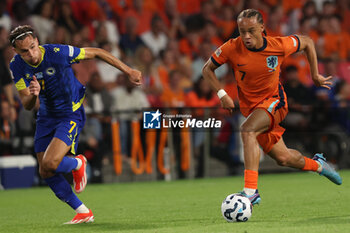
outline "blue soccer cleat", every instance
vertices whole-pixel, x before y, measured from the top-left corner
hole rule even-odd
[[[257,189],[253,195],[247,195],[244,191],[240,192],[240,194],[248,198],[250,201],[252,205],[259,204],[260,204],[261,200],[260,194],[259,193]]]
[[[326,160],[323,155],[323,154],[318,153],[313,157],[313,161],[314,160],[321,164],[322,168],[321,172],[319,174],[326,177],[334,183],[338,185],[341,185],[342,183],[342,179],[339,174],[335,171],[335,169],[330,166],[326,161]]]

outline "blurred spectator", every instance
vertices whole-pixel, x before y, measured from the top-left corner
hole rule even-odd
[[[48,39],[48,43],[57,44],[70,44],[71,39],[67,29],[65,27],[61,26],[56,26],[54,31],[55,32],[50,35],[49,35]]]
[[[13,15],[11,28],[14,28],[20,25],[30,25],[32,24],[30,19],[29,16],[30,14],[28,6],[26,1],[14,1],[12,7],[12,11]]]
[[[166,47],[166,50],[171,52],[173,54],[175,61],[177,65],[177,68],[181,70],[187,77],[191,77],[192,70],[191,69],[192,60],[191,57],[182,55],[182,54],[180,51],[179,45],[179,41],[175,39],[170,39]]]
[[[88,114],[92,114],[98,118],[101,119],[105,117],[103,116],[109,115],[110,111],[111,101],[111,97],[107,90],[106,89],[101,77],[98,72],[94,72],[91,76],[88,84],[86,90],[86,99],[87,105],[85,108],[86,113]]]
[[[18,115],[17,128],[16,132],[18,132],[19,140],[19,148],[15,151],[20,154],[32,153],[34,149],[34,140],[33,135],[35,132],[35,120],[36,122],[35,116],[36,112],[38,109],[39,105],[37,105],[35,111],[29,111],[22,107],[20,109]]]
[[[151,21],[151,30],[148,31],[142,34],[141,37],[142,40],[147,47],[150,48],[154,56],[158,56],[160,51],[164,49],[166,49],[165,48],[167,44],[167,37],[165,33],[164,34],[165,26],[162,20],[158,15],[154,15]]]
[[[285,120],[285,123],[287,127],[295,129],[298,128],[305,128],[309,123],[309,117],[308,113],[312,110],[311,105],[314,99],[312,94],[312,90],[304,86],[299,80],[297,66],[288,66],[285,70],[285,77],[286,77],[284,85],[284,89],[287,95],[288,105],[290,111]]]
[[[283,20],[284,15],[283,13],[283,9],[282,5],[277,5],[273,7],[272,7],[270,11],[266,27],[266,31],[268,36],[282,36],[286,34],[286,27],[284,27]]]
[[[200,108],[212,107],[219,106],[220,104],[220,100],[212,90],[209,84],[204,80],[203,76],[200,76],[196,81],[193,86],[193,90],[186,94],[186,105],[187,107]],[[203,113],[202,111],[199,112]]]
[[[187,22],[188,26],[191,23],[191,27],[195,28],[198,27],[198,29],[202,28],[205,26],[205,22],[209,21],[214,22],[216,22],[218,16],[215,14],[213,2],[211,1],[202,1],[200,5],[200,11],[196,14],[191,14],[187,20],[187,21],[191,21],[191,22]]]
[[[312,27],[315,29],[318,23],[318,15],[316,5],[314,1],[312,0],[310,0],[305,3],[302,9],[302,17],[306,18],[310,18]]]
[[[1,103],[0,108],[1,106],[0,125],[0,139],[1,155],[7,155],[12,154],[12,141],[14,136],[16,132],[15,125],[13,121],[11,121],[11,109],[10,105],[8,101],[4,99],[0,99]]]
[[[110,111],[114,112],[126,110],[132,110],[130,111],[139,110],[149,107],[149,103],[145,94],[142,89],[134,86],[132,84],[125,75],[126,74],[121,73],[118,77],[118,86],[110,91],[111,99],[112,103],[110,107]],[[118,113],[118,119],[125,120],[129,120],[138,119],[140,116],[130,112],[128,113]]]
[[[130,16],[125,19],[125,33],[121,35],[120,44],[119,42],[120,47],[124,52],[127,56],[133,56],[136,51],[136,50],[139,46],[144,45],[144,44],[140,37],[137,33],[137,29],[138,25],[140,22],[135,18]]]
[[[310,68],[307,58],[304,54],[300,53],[296,53],[287,57],[284,61],[282,65],[282,70],[286,70],[284,69],[289,66],[293,66],[297,67],[299,82],[303,85],[307,87],[309,87],[313,85],[313,82],[311,77]]]
[[[181,85],[182,80],[183,78],[183,74],[178,70],[171,70],[169,74],[169,85],[164,87],[162,96],[161,98],[163,103],[165,107],[184,107],[185,105],[185,93]]]
[[[199,13],[201,8],[201,1],[199,0],[194,0],[190,1],[184,0],[177,0],[177,9],[182,15],[186,16],[194,14]]]
[[[193,91],[191,91],[187,94],[185,99],[186,103],[186,107],[190,107],[194,109],[192,109],[192,113],[193,117],[207,119],[208,116],[205,115],[204,109],[214,107],[220,106],[220,101],[209,85],[205,79],[201,76],[195,83],[193,86]],[[193,150],[194,156],[198,161],[199,165],[196,170],[197,172],[196,176],[201,176],[203,164],[203,158],[202,147],[204,144],[206,131],[200,128],[194,128],[192,134]]]
[[[317,54],[320,59],[322,59],[326,58],[326,46],[332,46],[334,45],[328,44],[332,42],[330,40],[332,36],[331,35],[329,20],[329,18],[323,17],[322,16],[319,20],[319,23],[317,29],[317,34],[315,35],[311,35],[311,37],[314,41]]]
[[[348,134],[350,134],[350,113],[349,109],[350,105],[350,84],[344,81],[345,80],[340,80],[334,88],[335,96],[332,103],[332,108],[333,110],[332,115],[334,120],[344,129],[345,129]]]
[[[66,28],[70,33],[75,33],[80,30],[81,25],[74,17],[72,11],[72,9],[69,2],[68,1],[64,1],[62,2],[61,2],[59,10],[59,17],[57,21],[57,24],[62,26]]]
[[[0,27],[4,27],[7,32],[10,32],[11,28],[11,18],[6,10],[6,1],[0,1]]]
[[[350,5],[348,0],[338,0],[336,1],[337,7],[337,15],[341,17],[342,19],[342,30],[347,32],[350,33]]]
[[[220,80],[224,88],[224,89],[227,93],[232,99],[234,101],[235,105],[238,105],[238,91],[237,86],[236,79],[231,76],[233,75],[229,72],[227,72],[226,75],[224,75],[222,80]]]
[[[201,38],[202,42],[206,41],[211,43],[212,44],[216,47],[217,47],[221,46],[224,42],[219,36],[218,29],[216,25],[211,21],[206,21],[203,28]]]
[[[165,23],[168,27],[168,35],[170,39],[178,38],[179,37],[184,35],[186,30],[185,26],[183,22],[180,14],[177,8],[177,0],[165,0]]]
[[[87,159],[91,168],[91,175],[90,182],[100,182],[102,181],[101,177],[102,173],[101,174],[102,158],[105,153],[104,149],[103,130],[101,122],[97,118],[89,116],[86,121],[83,129],[79,137],[79,142],[78,153],[82,153]]]
[[[99,61],[96,62],[98,71],[105,86],[108,91],[116,87],[117,83],[117,77],[121,72],[121,71],[110,65],[105,62],[97,60]],[[120,59],[121,55],[119,50],[120,49],[115,46],[113,47],[111,43],[107,42],[99,43],[99,47],[108,51],[116,57]]]
[[[120,37],[118,29],[113,21],[107,20],[96,24],[98,25],[96,29],[96,36],[95,40],[97,44],[107,42],[111,44],[113,48],[118,45],[119,41],[120,41]]]
[[[94,59],[90,59],[92,60],[84,60],[72,65],[73,70],[77,79],[85,86],[88,82],[93,73],[94,73],[98,72],[97,65],[96,66],[97,61]],[[79,33],[74,34],[72,38],[72,45],[79,47],[89,47],[89,42],[83,40],[83,39],[82,35],[78,32]]]
[[[42,0],[37,6],[37,8],[34,12],[36,13],[30,17],[33,26],[37,33],[40,43],[44,44],[48,42],[48,37],[54,33],[55,26],[55,22],[52,20],[53,8],[53,2],[52,0],[46,1],[48,0]]]
[[[217,20],[217,24],[219,32],[219,33],[224,41],[228,40],[232,35],[236,26],[236,21],[234,17],[234,11],[231,6],[227,6],[222,8],[222,11]]]
[[[322,9],[322,16],[333,16],[336,12],[336,5],[334,1],[331,1],[327,0],[323,2]]]
[[[199,78],[200,78],[202,74],[202,70],[204,65],[210,57],[213,52],[216,48],[211,43],[207,42],[203,42],[200,44],[199,51],[199,56],[193,61],[192,66],[192,82],[197,82]],[[228,70],[228,66],[225,64],[216,69],[215,71],[216,75],[220,79],[226,74]]]
[[[192,59],[196,57],[198,55],[200,42],[201,42],[200,31],[197,29],[195,29],[187,28],[185,37],[180,40],[179,43],[179,48],[181,53],[191,58]]]
[[[338,51],[337,55],[333,55],[338,59],[343,60],[347,60],[345,59],[350,58],[350,34],[346,31],[342,31],[341,28],[341,18],[335,15],[334,15],[329,18],[330,22],[329,22],[331,29],[331,33],[333,36],[333,43],[338,45],[337,47]],[[331,51],[327,51],[325,52],[331,53]],[[335,50],[334,53],[336,53]]]
[[[156,106],[161,106],[160,99],[160,95],[162,91],[162,87],[156,67],[154,63],[154,57],[151,50],[144,46],[142,46],[137,49],[135,56],[134,64],[136,69],[140,70],[142,74],[142,79],[143,83],[142,88],[146,95],[149,102],[151,106],[158,107]]]
[[[313,105],[316,110],[317,111],[313,111],[313,115],[312,124],[316,129],[330,125],[332,122],[328,119],[331,119],[333,112],[331,108],[332,104],[335,94],[335,87],[338,83],[342,79],[337,76],[337,62],[331,59],[326,59],[324,65],[324,72],[322,72],[325,77],[332,76],[332,83],[331,90],[319,87],[313,86],[314,91],[316,98],[313,102]]]
[[[300,23],[299,31],[298,33],[302,35],[309,36],[311,36],[311,33],[317,33],[313,31],[312,25],[311,23],[312,19],[307,17],[303,17],[300,21],[299,23]]]
[[[71,0],[70,3],[74,17],[74,18],[78,20],[80,24],[87,25],[91,26],[92,21],[96,20],[98,21],[102,21],[106,19],[106,16],[105,16],[103,11],[98,4],[98,1],[90,0]]]
[[[145,9],[145,5],[143,0],[133,0],[132,3],[133,3],[131,8],[130,8],[124,13],[123,18],[124,21],[122,27],[123,25],[122,33],[128,33],[128,27],[130,26],[128,22],[129,18],[133,18],[134,20],[138,22],[138,23],[135,27],[135,34],[139,36],[143,33],[149,31],[151,27],[152,12]]]
[[[142,116],[137,111],[141,110],[150,106],[146,96],[142,89],[133,86],[133,85],[125,75],[126,74],[121,73],[118,77],[118,87],[117,87],[111,91],[112,103],[111,108],[111,112],[116,113],[117,119],[119,123],[120,131],[120,137],[124,140],[121,140],[121,148],[123,157],[130,155],[128,147],[128,144],[132,144],[130,142],[131,133],[130,126],[131,121],[139,120]]]
[[[300,81],[298,75],[298,70],[296,66],[291,65],[285,68],[285,78],[284,89],[287,95],[288,99],[288,105],[290,109],[298,111],[302,111],[307,107],[304,107],[311,104],[313,99],[312,92],[309,88],[305,87]]]
[[[8,34],[5,28],[1,27],[0,28],[0,98],[5,97],[7,102],[8,102],[10,109],[10,121],[13,122],[15,121],[17,116],[16,107],[16,103],[14,95],[12,80],[8,66],[8,61],[5,56],[5,52],[7,49]],[[10,49],[11,53],[14,50]]]
[[[177,68],[176,63],[175,53],[171,50],[164,50],[160,52],[160,57],[161,59],[157,67],[157,72],[161,83],[163,88],[168,86],[169,84],[169,75],[170,71],[176,68]]]

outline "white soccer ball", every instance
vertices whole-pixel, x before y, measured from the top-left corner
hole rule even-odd
[[[237,193],[233,194],[231,194],[226,197],[222,203],[221,208],[222,214],[225,220],[229,222],[243,222],[248,221],[252,214],[252,205],[249,199],[241,194]]]

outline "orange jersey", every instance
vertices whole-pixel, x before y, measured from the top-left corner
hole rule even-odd
[[[264,42],[263,45],[260,49],[249,49],[245,47],[241,38],[231,39],[226,42],[213,53],[211,58],[212,62],[218,66],[227,63],[232,67],[237,83],[239,100],[241,113],[246,117],[262,102],[268,98],[279,98],[277,109],[286,106],[287,102],[285,98],[285,94],[279,78],[280,74],[280,67],[284,59],[291,54],[299,51],[300,45],[299,38],[295,35],[291,36],[285,37],[263,37]]]

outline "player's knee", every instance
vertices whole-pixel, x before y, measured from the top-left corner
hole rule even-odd
[[[59,164],[57,161],[49,159],[43,159],[41,167],[42,167],[42,169],[48,172],[51,172],[56,170]]]
[[[254,129],[250,128],[252,127],[242,125],[240,129],[241,137],[243,141],[244,144],[245,142],[254,138],[256,138],[256,132],[254,132]]]
[[[39,173],[41,178],[45,179],[51,176],[52,173],[51,173],[48,171],[44,169],[42,165],[40,165],[39,168]]]

